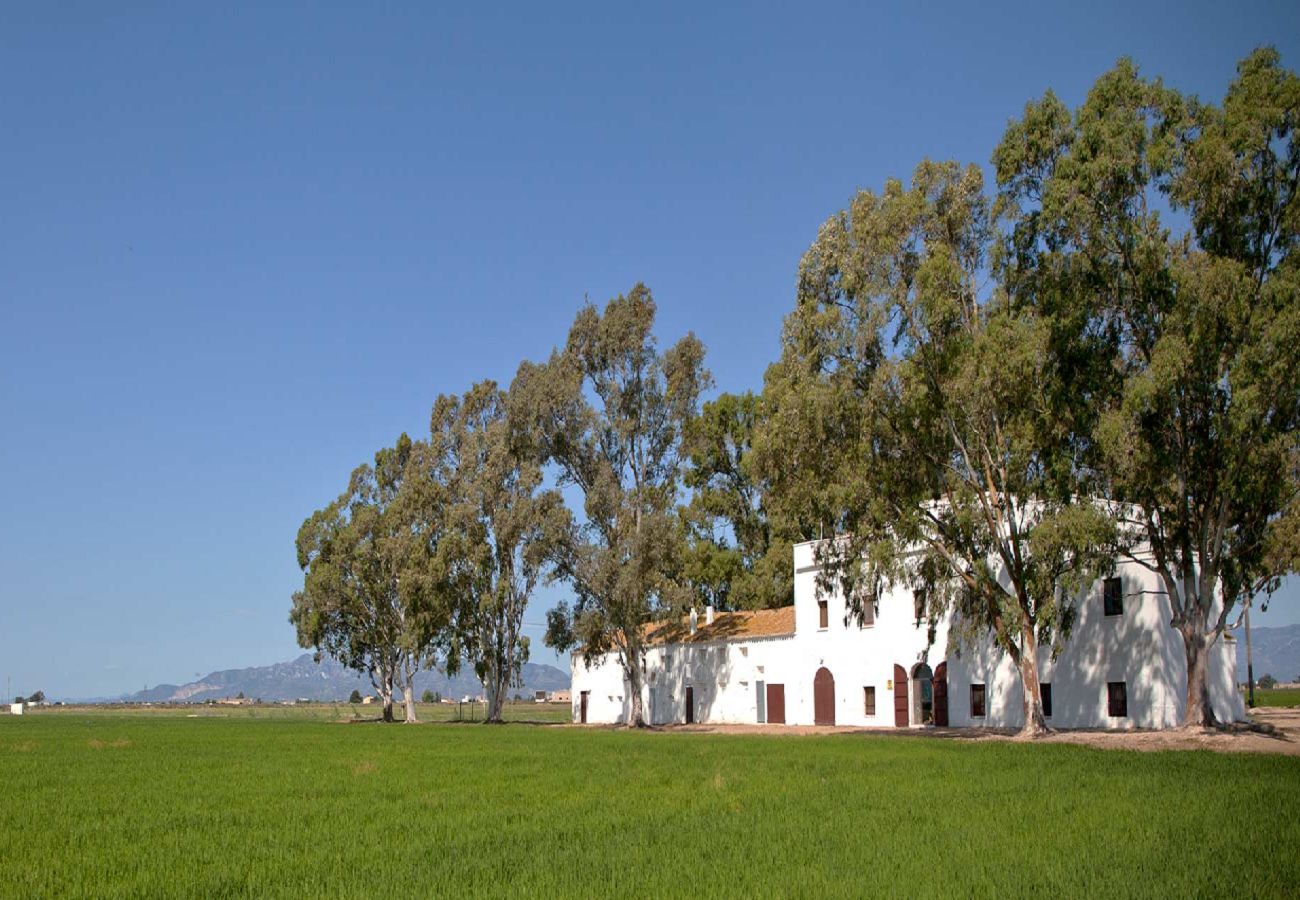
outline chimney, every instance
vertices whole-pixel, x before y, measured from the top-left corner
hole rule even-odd
[[[714,608],[711,604],[706,607],[706,625],[712,625],[714,621]]]
[[[689,618],[690,634],[695,634],[697,627],[697,612],[693,606],[690,611]]]

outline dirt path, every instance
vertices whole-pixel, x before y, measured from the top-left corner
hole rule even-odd
[[[1269,708],[1252,711],[1252,718],[1256,724],[1274,732],[1270,734],[1240,726],[1230,730],[1207,729],[1199,732],[1138,730],[1132,731],[1075,730],[1057,732],[1042,739],[1045,743],[1063,743],[1084,745],[1104,749],[1120,749],[1146,751],[1204,749],[1220,752],[1272,753],[1300,756],[1300,709]],[[654,730],[674,733],[765,734],[788,736],[828,734],[859,734],[890,737],[919,737],[968,741],[1017,741],[1013,731],[998,729],[911,728],[907,729],[821,726],[748,725],[698,725],[671,726]]]

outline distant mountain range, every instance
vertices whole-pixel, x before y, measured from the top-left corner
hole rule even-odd
[[[1254,627],[1251,632],[1254,676],[1258,679],[1270,673],[1279,681],[1288,682],[1300,679],[1300,624],[1280,627]],[[1237,667],[1237,679],[1244,684],[1247,677],[1246,648],[1244,629],[1236,631],[1238,660]]]
[[[306,653],[291,661],[267,666],[213,672],[198,680],[182,685],[164,684],[120,698],[130,702],[198,702],[236,696],[241,693],[246,697],[267,701],[305,699],[319,701],[346,700],[354,689],[365,695],[375,693],[369,679],[345,668],[329,657],[316,664],[311,653]],[[421,672],[416,677],[417,696],[429,689],[445,698],[475,697],[484,691],[471,667],[452,678],[436,671]],[[509,692],[528,696],[539,690],[549,691],[569,689],[570,675],[553,666],[528,663],[523,667],[524,686]]]

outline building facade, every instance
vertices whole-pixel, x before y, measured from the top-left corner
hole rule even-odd
[[[643,709],[650,724],[720,723],[815,724],[897,728],[934,725],[960,727],[1020,727],[1023,723],[1023,697],[1018,669],[990,638],[969,646],[950,639],[950,621],[918,621],[914,597],[903,588],[892,591],[860,622],[848,612],[843,596],[819,591],[813,541],[795,546],[795,605],[774,610],[713,614],[652,629],[645,661]],[[1100,579],[1078,599],[1075,626],[1059,657],[1052,659],[1050,648],[1040,648],[1039,665],[1048,724],[1065,728],[1166,728],[1181,722],[1186,675],[1181,637],[1169,626],[1171,607],[1155,574],[1134,562],[1121,562],[1110,578]],[[613,654],[587,660],[576,650],[571,659],[573,721],[610,724],[626,720],[630,703],[622,668]],[[1244,704],[1236,688],[1235,643],[1227,636],[1208,651],[1210,698],[1216,716],[1224,722],[1244,719]]]

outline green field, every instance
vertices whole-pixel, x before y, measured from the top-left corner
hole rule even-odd
[[[1257,707],[1286,707],[1291,708],[1300,707],[1300,689],[1291,688],[1287,689],[1267,689],[1255,688],[1255,702]]]
[[[1129,753],[1070,746],[852,735],[814,737],[661,733],[537,726],[335,724],[306,716],[186,718],[184,714],[88,715],[70,711],[1,718],[0,893],[6,896],[611,896],[723,895],[736,896],[1048,896],[1209,895],[1295,896],[1300,889],[1300,758],[1203,752]]]
[[[237,706],[196,704],[190,705],[146,705],[142,704],[48,707],[28,713],[41,716],[104,717],[169,717],[274,720],[311,720],[327,722],[353,722],[376,721],[382,716],[380,706],[336,702],[284,705],[271,703]],[[568,723],[572,720],[572,707],[566,703],[506,702],[503,708],[503,716],[507,722],[538,724]],[[417,716],[421,722],[481,721],[484,716],[484,704],[431,704],[417,703]],[[399,703],[394,705],[394,716],[400,721],[404,716],[404,708]]]

